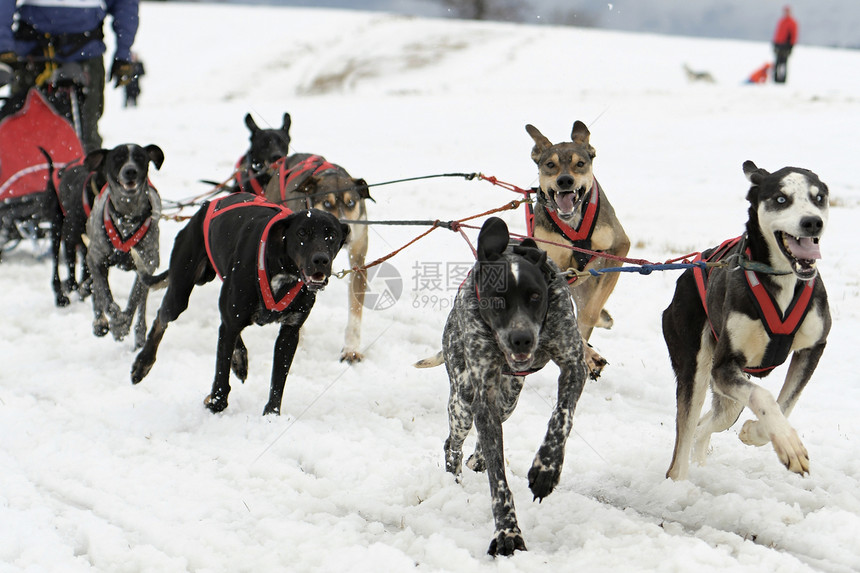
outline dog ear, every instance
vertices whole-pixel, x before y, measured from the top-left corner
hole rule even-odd
[[[250,131],[252,135],[260,130],[260,129],[253,118],[250,113],[247,113],[244,119],[245,120],[245,124]]]
[[[526,124],[525,129],[532,138],[534,140],[535,144],[531,152],[531,158],[536,163],[540,162],[540,157],[545,150],[550,148],[552,145],[551,141],[542,134],[537,128],[530,124]]]
[[[84,160],[84,166],[89,172],[95,171],[102,165],[109,151],[108,149],[97,149],[87,154]]]
[[[289,130],[291,126],[291,118],[290,114],[285,112],[283,117],[283,121],[282,125],[281,130],[288,134]],[[246,117],[250,117],[250,113],[249,115]]]
[[[524,239],[521,243],[513,248],[513,252],[539,267],[543,267],[547,257],[547,253],[536,246],[538,245],[531,239]]]
[[[590,137],[590,132],[587,127],[582,121],[576,120],[573,126],[571,134],[571,139],[573,142],[586,147],[592,160],[596,157],[596,151],[594,147],[590,145],[589,141]]]
[[[361,178],[353,178],[353,184],[360,197],[364,199],[368,199],[375,202],[375,199],[372,198],[369,193],[369,188],[367,183],[365,179]]]
[[[754,185],[759,185],[765,176],[769,175],[769,172],[761,168],[757,167],[753,161],[748,160],[743,163],[743,171],[747,179]]]
[[[159,171],[164,161],[164,153],[159,146],[151,144],[144,147],[151,161],[156,168]]]
[[[479,261],[491,261],[499,258],[508,246],[509,238],[508,228],[504,221],[497,217],[490,217],[483,225],[479,233],[478,240],[477,253]]]

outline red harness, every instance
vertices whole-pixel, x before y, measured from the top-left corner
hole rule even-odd
[[[595,228],[600,206],[599,202],[600,188],[596,178],[587,197],[587,202],[583,218],[575,229],[563,221],[554,210],[549,209],[546,205],[541,205],[553,228],[576,247],[591,250],[591,237]],[[532,204],[526,203],[526,223],[528,236],[534,238],[534,213]],[[589,262],[597,256],[574,251],[574,257],[577,262],[577,270],[582,271]],[[568,280],[570,285],[579,278],[575,276]]]
[[[113,221],[111,205],[109,197],[105,202],[105,206],[103,212],[103,220],[104,226],[107,236],[114,248],[122,252],[127,253],[141,241],[151,227],[152,217],[150,216],[145,219],[132,234],[128,239],[123,238]],[[107,183],[100,192],[100,196],[105,193],[107,187]],[[85,199],[84,203],[86,211],[87,203]],[[84,187],[84,195],[86,189]]]
[[[251,174],[250,170],[247,171],[248,175],[247,179],[244,179],[241,175],[245,172],[244,163],[247,156],[244,155],[239,158],[233,170],[237,173],[236,181],[240,191],[250,193],[261,196],[264,196],[265,190],[258,179],[259,174]],[[250,188],[246,188],[246,186],[250,186]]]
[[[311,176],[317,176],[326,171],[332,169],[336,169],[336,165],[329,162],[319,155],[311,155],[298,163],[289,169],[285,168],[286,158],[279,159],[275,164],[279,172],[279,186],[280,200],[285,202],[287,187],[301,176],[310,172]],[[308,209],[311,206],[308,198]]]
[[[752,374],[764,374],[784,363],[790,353],[790,348],[794,337],[809,309],[815,282],[815,278],[805,282],[795,294],[784,315],[779,310],[773,298],[752,270],[744,270],[745,278],[760,319],[770,338],[762,364],[756,367],[743,368],[745,372]],[[742,237],[737,237],[725,241],[704,259],[700,252],[693,262],[713,262],[722,260],[741,241]],[[708,312],[707,301],[707,277],[701,267],[693,267],[694,276],[703,306],[715,338],[718,338]],[[746,255],[750,256],[750,250],[746,249]]]
[[[257,259],[257,267],[258,283],[263,301],[268,310],[280,312],[288,308],[305,284],[300,280],[279,300],[275,300],[266,266],[265,256],[268,236],[271,229],[275,223],[284,219],[292,213],[288,208],[274,204],[257,195],[249,194],[233,194],[211,202],[208,207],[203,222],[203,231],[205,247],[209,260],[222,282],[224,278],[216,264],[212,254],[210,238],[210,224],[214,218],[234,209],[253,206],[270,208],[276,211],[275,215],[269,219],[262,233],[258,244]],[[237,197],[240,201],[222,206],[225,201],[235,201]]]

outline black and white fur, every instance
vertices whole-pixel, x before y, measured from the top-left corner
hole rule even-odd
[[[488,553],[492,555],[507,555],[526,548],[515,514],[513,497],[506,480],[502,429],[502,424],[513,412],[524,383],[523,371],[539,369],[552,360],[559,368],[558,401],[549,420],[546,435],[528,473],[529,485],[537,500],[548,496],[559,482],[566,441],[571,430],[574,411],[586,378],[582,341],[567,283],[554,263],[529,238],[511,246],[507,227],[501,219],[491,218],[484,224],[478,238],[477,263],[459,291],[444,330],[442,353],[417,363],[418,368],[446,363],[450,382],[448,408],[450,433],[444,446],[446,470],[458,476],[461,472],[463,444],[474,423],[478,434],[477,448],[466,464],[475,471],[488,471],[495,531]]]
[[[677,380],[676,440],[673,457],[666,476],[676,480],[687,478],[691,453],[695,462],[704,463],[712,433],[725,430],[735,423],[744,407],[749,407],[758,419],[745,421],[739,436],[744,444],[761,446],[771,442],[780,460],[790,471],[802,474],[809,471],[809,454],[787,419],[818,363],[824,349],[831,322],[824,282],[819,275],[816,279],[808,311],[792,341],[790,366],[777,400],[765,389],[752,381],[742,369],[759,365],[771,340],[755,309],[742,269],[714,268],[709,276],[707,299],[710,325],[699,295],[692,270],[686,270],[678,280],[673,300],[663,314],[663,331]],[[747,197],[750,204],[744,243],[751,251],[750,260],[771,267],[778,274],[756,273],[783,314],[798,287],[817,276],[818,244],[828,220],[828,187],[811,171],[787,166],[771,174],[748,160],[742,167],[751,184]],[[713,390],[712,409],[698,421],[709,386]]]
[[[135,337],[134,348],[143,346],[146,335],[145,311],[149,288],[137,274],[140,270],[151,275],[159,265],[159,234],[158,225],[162,209],[160,195],[148,181],[149,162],[160,168],[164,160],[163,151],[155,145],[122,144],[110,150],[98,150],[102,158],[99,168],[103,170],[108,188],[96,198],[86,225],[88,244],[86,259],[92,278],[94,322],[93,329],[95,335],[101,337],[110,332],[116,340],[121,340],[129,333],[135,312],[139,315],[134,331]],[[123,237],[129,237],[150,216],[152,221],[148,231],[133,249],[134,254],[120,251],[113,246],[107,236],[103,216],[108,204],[117,215],[114,225]],[[108,280],[108,269],[113,266],[136,273],[126,309],[122,311],[114,299]]]

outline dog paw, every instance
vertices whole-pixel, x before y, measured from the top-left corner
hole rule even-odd
[[[747,420],[743,425],[738,437],[744,444],[752,446],[762,446],[768,443],[770,439],[768,436],[761,433],[761,424],[756,420]]]
[[[65,295],[61,293],[58,293],[55,298],[55,303],[57,307],[67,307],[70,303],[70,299]]]
[[[131,329],[133,314],[127,314],[123,312],[117,312],[111,319],[109,328],[112,335],[115,340],[120,341],[124,339],[127,336]]]
[[[141,355],[144,353],[140,353],[135,359],[131,371],[131,380],[132,384],[137,384],[148,374],[152,367],[154,361],[146,359]]]
[[[468,458],[466,462],[466,466],[473,471],[479,473],[486,471],[486,463],[483,455],[477,451]]]
[[[524,540],[518,528],[507,530],[497,531],[488,549],[488,554],[494,556],[500,555],[505,556],[511,555],[516,551],[527,551]]]
[[[773,434],[770,440],[779,459],[788,470],[801,475],[809,473],[809,469],[810,463],[808,453],[799,438],[795,430],[792,427],[787,434],[781,435]]]
[[[218,396],[214,398],[209,394],[204,400],[204,404],[206,408],[210,410],[211,412],[216,413],[223,411],[228,405],[226,397],[222,396]]]
[[[589,377],[593,380],[597,380],[602,373],[602,370],[608,365],[608,361],[595,351],[590,344],[585,344],[584,353],[585,362],[589,372]]]
[[[104,337],[110,330],[110,328],[107,320],[105,317],[101,317],[94,320],[93,325],[93,332],[96,337]]]
[[[601,309],[599,317],[595,327],[607,329],[611,329],[614,324],[614,320],[611,316],[605,309]]]
[[[344,362],[351,364],[363,361],[364,356],[360,352],[353,350],[343,349],[341,354],[340,361]]]
[[[280,405],[267,404],[264,409],[263,414],[264,416],[269,415],[273,415],[280,416]]]
[[[529,487],[534,495],[534,499],[540,501],[551,493],[559,482],[561,473],[560,466],[555,464],[545,465],[540,459],[536,457],[528,473]]]
[[[248,372],[248,362],[247,349],[243,347],[237,347],[234,351],[231,358],[231,369],[237,378],[244,383],[247,378]]]

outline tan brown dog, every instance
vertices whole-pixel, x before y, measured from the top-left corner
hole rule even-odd
[[[529,226],[529,233],[537,239],[605,253],[620,257],[626,256],[630,247],[630,242],[603,190],[594,177],[593,162],[597,151],[589,144],[590,133],[585,124],[577,120],[573,125],[570,142],[554,144],[532,125],[526,125],[526,130],[535,142],[531,155],[539,170],[539,186],[533,219]],[[611,328],[613,320],[604,307],[618,280],[618,273],[606,273],[597,278],[577,279],[570,283],[571,292],[576,304],[579,328],[584,340],[588,342],[594,327]],[[546,243],[539,244],[561,269],[586,270],[620,266],[620,262],[598,256],[592,256],[567,248]],[[597,377],[607,362],[588,346],[586,360],[593,378]]]
[[[295,154],[284,158],[275,164],[276,173],[267,184],[264,196],[270,201],[283,204],[293,210],[314,208],[324,210],[342,220],[367,220],[366,200],[371,199],[366,180],[352,177],[343,167],[330,163],[323,156],[308,154]],[[340,359],[351,363],[361,361],[363,357],[359,350],[362,312],[367,285],[367,271],[352,272],[349,287],[349,312],[344,345]],[[368,225],[350,224],[347,246],[350,268],[363,268],[368,246]]]

